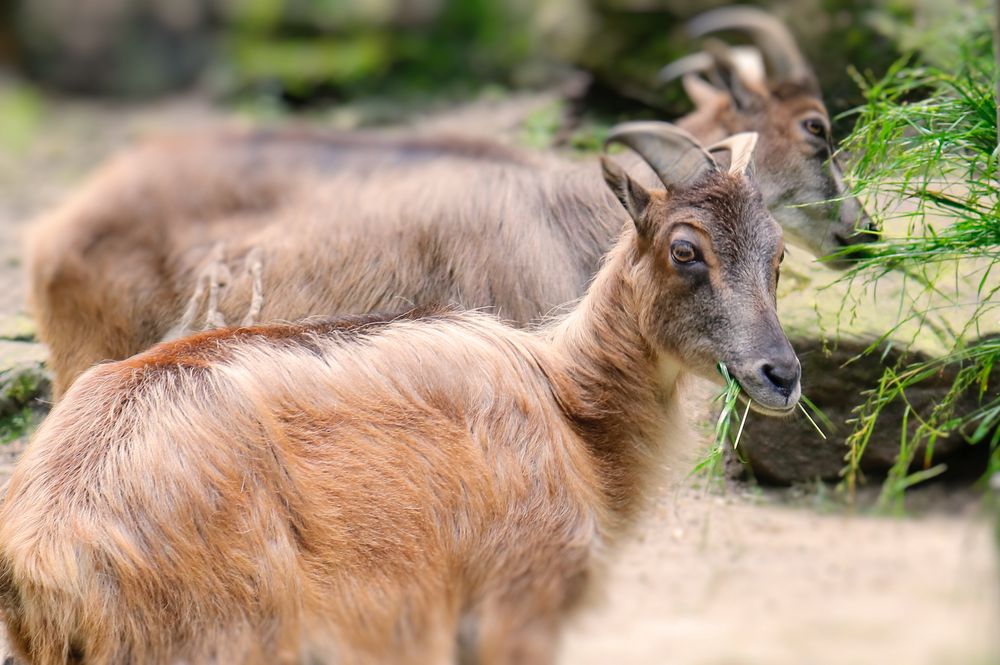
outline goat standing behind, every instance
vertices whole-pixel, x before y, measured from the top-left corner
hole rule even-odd
[[[435,138],[408,138],[285,131],[198,136],[148,143],[125,153],[101,171],[77,196],[37,225],[30,248],[30,295],[40,337],[49,347],[57,399],[80,373],[97,361],[126,358],[165,339],[216,326],[451,303],[466,308],[486,308],[521,326],[580,296],[619,231],[617,204],[602,185],[594,165],[511,149],[491,142]],[[820,255],[871,237],[854,229],[870,226],[858,202],[847,194],[832,155],[829,120],[815,80],[787,31],[773,19],[764,19],[772,81],[748,74],[721,51],[709,60],[718,88],[688,72],[684,80],[696,107],[680,124],[708,145],[738,132],[753,131],[761,135],[756,177],[767,203],[792,240]],[[629,167],[649,187],[657,177],[639,161]],[[730,15],[715,13],[709,29]]]
[[[579,600],[604,550],[632,523],[670,446],[683,444],[676,386],[686,372],[713,377],[717,360],[724,359],[762,412],[787,413],[799,399],[798,363],[776,319],[774,292],[782,246],[780,230],[743,172],[754,141],[745,135],[729,143],[735,171],[723,172],[693,138],[657,123],[619,127],[612,139],[686,167],[660,173],[667,190],[648,191],[609,160],[603,177],[632,218],[583,300],[563,319],[534,333],[507,327],[486,314],[442,311],[401,316],[216,330],[162,345],[128,360],[93,367],[79,379],[39,430],[13,476],[0,513],[0,604],[14,645],[31,663],[393,663],[453,663],[460,631],[472,658],[483,665],[551,663],[562,615]]]

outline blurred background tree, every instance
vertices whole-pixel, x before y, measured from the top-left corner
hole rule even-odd
[[[196,80],[209,60],[213,34],[213,13],[210,4],[203,0],[15,0],[7,6],[4,24],[13,31],[7,37],[18,66],[32,79],[60,90],[79,93],[136,96],[146,96],[187,86]]]
[[[590,102],[615,108],[648,108],[672,115],[687,108],[677,86],[662,91],[655,83],[656,70],[695,46],[683,34],[683,21],[697,13],[726,3],[716,0],[280,0],[9,0],[4,7],[4,34],[0,36],[0,57],[14,58],[19,69],[39,83],[69,92],[135,97],[154,95],[208,81],[214,92],[231,99],[267,96],[293,109],[368,95],[414,95],[431,91],[467,94],[488,86],[541,87],[562,79],[570,67],[583,69],[593,76]],[[775,0],[759,3],[789,22],[818,71],[834,113],[863,102],[847,71],[850,63],[881,73],[898,55],[898,26],[934,9],[930,0]]]

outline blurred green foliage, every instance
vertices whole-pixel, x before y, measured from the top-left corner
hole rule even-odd
[[[529,17],[514,4],[490,0],[448,0],[428,16],[399,21],[391,10],[363,12],[363,2],[352,12],[350,2],[331,1],[304,3],[287,0],[251,0],[237,4],[225,33],[224,50],[226,85],[238,92],[277,94],[294,104],[317,98],[348,98],[378,94],[409,94],[418,92],[448,95],[449,90],[471,91],[499,83],[516,83],[518,74],[537,60],[538,50]]]
[[[226,87],[240,94],[274,95],[294,105],[327,99],[347,99],[374,95],[467,94],[498,84],[512,87],[553,82],[561,71],[558,60],[589,71],[596,78],[596,92],[586,102],[604,119],[639,113],[672,118],[690,109],[680,85],[660,86],[655,77],[662,66],[700,47],[684,35],[684,22],[701,11],[719,4],[670,1],[596,0],[533,3],[501,0],[442,0],[418,18],[400,21],[398,4],[392,0],[371,3],[329,0],[309,4],[300,0],[244,0],[227,19],[224,55]],[[900,55],[893,41],[913,15],[914,0],[772,0],[758,3],[788,21],[816,70],[834,115],[864,102],[848,71],[851,65],[880,74]],[[566,26],[557,38],[549,36],[543,24],[546,20]],[[838,121],[838,134],[849,133],[850,120]]]
[[[64,89],[107,94],[149,95],[188,83],[207,64],[214,90],[242,104],[254,99],[274,108],[292,108],[378,96],[405,99],[467,96],[489,87],[523,88],[559,82],[568,65],[589,71],[597,82],[587,104],[606,116],[646,114],[669,118],[684,113],[689,106],[678,84],[663,88],[656,83],[656,72],[665,64],[700,47],[684,35],[683,22],[700,12],[725,3],[721,0],[365,0],[94,0],[91,9],[81,9],[75,0],[14,0],[5,5],[17,32],[21,65],[37,79]],[[834,114],[863,102],[847,71],[850,64],[880,75],[898,55],[894,40],[913,41],[905,27],[918,0],[768,0],[758,3],[789,23],[817,70]]]
[[[39,419],[32,409],[28,407],[25,407],[16,412],[0,418],[0,444],[6,444],[19,438],[26,436],[35,426]]]
[[[561,99],[538,110],[527,117],[522,124],[519,142],[526,146],[541,149],[546,149],[552,146],[558,133],[564,122],[566,111],[566,104]]]
[[[27,148],[42,126],[44,105],[41,96],[35,88],[24,84],[9,84],[0,87],[0,150],[16,154]]]
[[[42,400],[48,395],[50,388],[50,380],[39,362],[0,370],[0,443],[5,443],[25,435],[41,420],[39,411],[43,405]]]
[[[289,38],[263,39],[246,36],[234,38],[229,44],[230,54],[237,66],[239,78],[245,82],[276,82],[293,94],[304,95],[315,87],[336,83],[345,87],[358,85],[384,72],[388,64],[388,56],[384,38],[379,35],[364,35],[345,39],[298,40]]]

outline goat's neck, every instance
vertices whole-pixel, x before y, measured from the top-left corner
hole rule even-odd
[[[541,180],[548,214],[562,234],[579,271],[581,280],[580,291],[598,270],[604,257],[614,244],[621,230],[622,206],[604,183],[598,163],[588,162],[544,170]]]
[[[562,365],[556,389],[566,414],[596,462],[611,513],[620,522],[629,520],[640,506],[659,470],[665,464],[664,453],[678,418],[675,389],[682,370],[675,361],[656,351],[640,331],[634,288],[628,267],[631,243],[619,242],[580,303],[551,333]]]

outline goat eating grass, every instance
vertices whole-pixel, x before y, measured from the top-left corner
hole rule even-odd
[[[608,139],[636,149],[659,174],[666,189],[646,189],[609,158],[602,162],[605,181],[625,209],[622,233],[584,297],[566,316],[533,331],[514,329],[483,313],[442,310],[208,331],[161,345],[129,359],[93,367],[81,376],[38,431],[11,480],[0,514],[0,606],[16,651],[31,663],[255,663],[452,664],[459,654],[483,665],[552,663],[563,615],[579,601],[606,550],[634,523],[661,467],[687,438],[677,387],[689,374],[712,378],[723,361],[760,412],[788,414],[799,399],[799,365],[775,312],[775,285],[783,249],[781,232],[746,173],[756,136],[739,135],[712,149],[733,153],[726,171],[690,135],[660,123],[632,123],[617,127]]]

